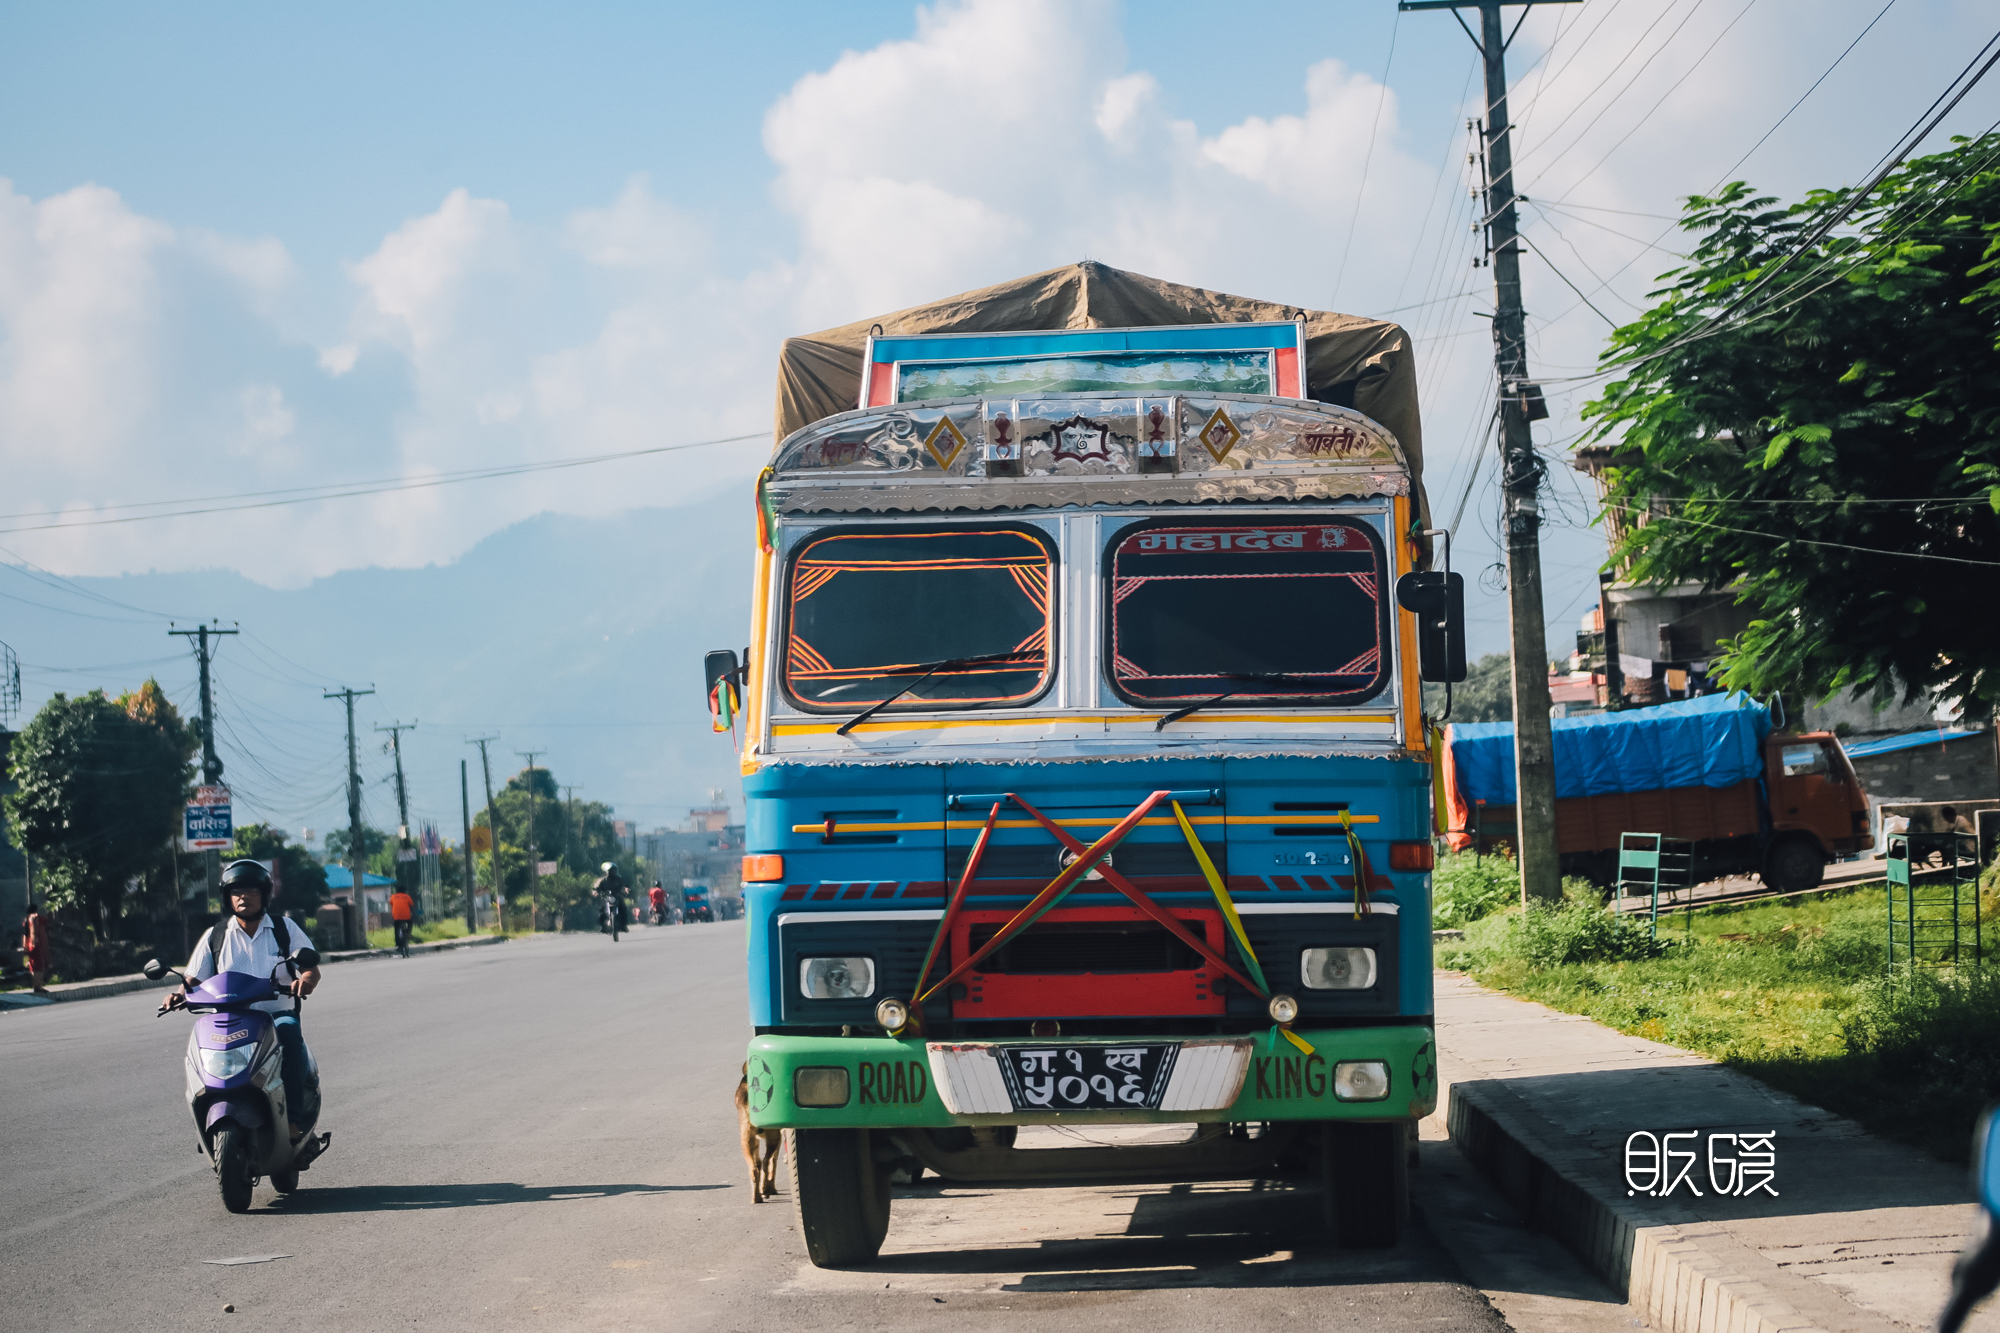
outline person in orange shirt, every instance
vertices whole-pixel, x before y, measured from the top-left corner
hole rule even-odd
[[[413,926],[414,904],[413,898],[399,887],[389,898],[389,907],[394,929],[395,946],[404,957],[408,957],[408,950]]]

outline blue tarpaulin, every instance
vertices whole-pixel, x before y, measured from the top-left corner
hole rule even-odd
[[[1941,744],[1966,737],[1982,735],[1986,733],[1957,728],[1944,729],[1934,728],[1898,735],[1870,742],[1843,746],[1850,759],[1863,757],[1931,744]]]
[[[1701,786],[1722,789],[1762,775],[1762,742],[1771,729],[1768,708],[1740,693],[1714,695],[1653,707],[1552,721],[1556,798]],[[1467,803],[1483,800],[1494,806],[1515,804],[1514,723],[1455,724],[1447,728],[1458,790]]]

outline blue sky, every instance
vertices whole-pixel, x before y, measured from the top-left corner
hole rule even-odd
[[[588,518],[740,494],[768,447],[756,439],[602,467],[215,517],[105,524],[113,505],[546,460],[751,434],[766,427],[779,339],[1085,257],[1215,289],[1404,320],[1421,365],[1428,481],[1439,519],[1466,504],[1454,552],[1473,580],[1474,650],[1504,647],[1504,604],[1491,573],[1496,496],[1479,429],[1490,407],[1487,270],[1475,270],[1465,149],[1473,52],[1447,14],[1397,14],[1389,0],[1257,5],[965,0],[915,5],[15,5],[0,13],[0,459],[0,563],[24,560],[73,578],[219,570],[284,592],[369,566],[423,572],[545,511]],[[1536,253],[1525,266],[1533,368],[1554,376],[1590,368],[1609,325],[1569,285],[1614,319],[1630,318],[1673,255],[1667,214],[1741,158],[1881,10],[1883,0],[1590,0],[1536,9],[1511,53],[1521,174]],[[1857,179],[1990,34],[1992,7],[1963,0],[1898,0],[1848,58],[1737,173],[1785,196]],[[1602,548],[1578,479],[1558,468],[1545,550],[1551,647],[1563,645],[1592,598]],[[154,627],[129,651],[13,619],[0,599],[0,637],[51,674],[28,676],[31,708],[51,689],[99,683],[73,667],[155,658]],[[1555,393],[1539,438],[1557,454],[1577,435],[1583,385]],[[1998,78],[1970,96],[1932,144],[2000,118]],[[374,655],[328,649],[314,667],[335,681],[378,669]]]

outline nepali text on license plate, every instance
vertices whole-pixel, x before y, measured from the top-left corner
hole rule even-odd
[[[1179,1045],[1167,1044],[1009,1047],[995,1048],[1012,1105],[1016,1110],[1157,1109],[1168,1084]]]

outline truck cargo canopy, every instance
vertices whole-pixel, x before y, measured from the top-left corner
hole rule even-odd
[[[814,422],[857,407],[866,341],[876,325],[885,335],[1012,332],[1051,329],[1126,328],[1305,319],[1306,395],[1356,409],[1394,434],[1408,461],[1419,513],[1429,525],[1429,512],[1422,483],[1422,445],[1414,355],[1407,332],[1393,322],[1301,308],[1179,285],[1087,261],[786,341],[781,350],[776,399],[777,441]]]
[[[1656,707],[1556,720],[1552,724],[1557,799],[1691,787],[1726,788],[1763,774],[1762,743],[1772,727],[1767,707],[1740,693],[1711,695]],[[1516,800],[1513,722],[1451,725],[1446,732],[1457,794],[1466,805],[1482,800],[1493,806],[1512,806]]]

